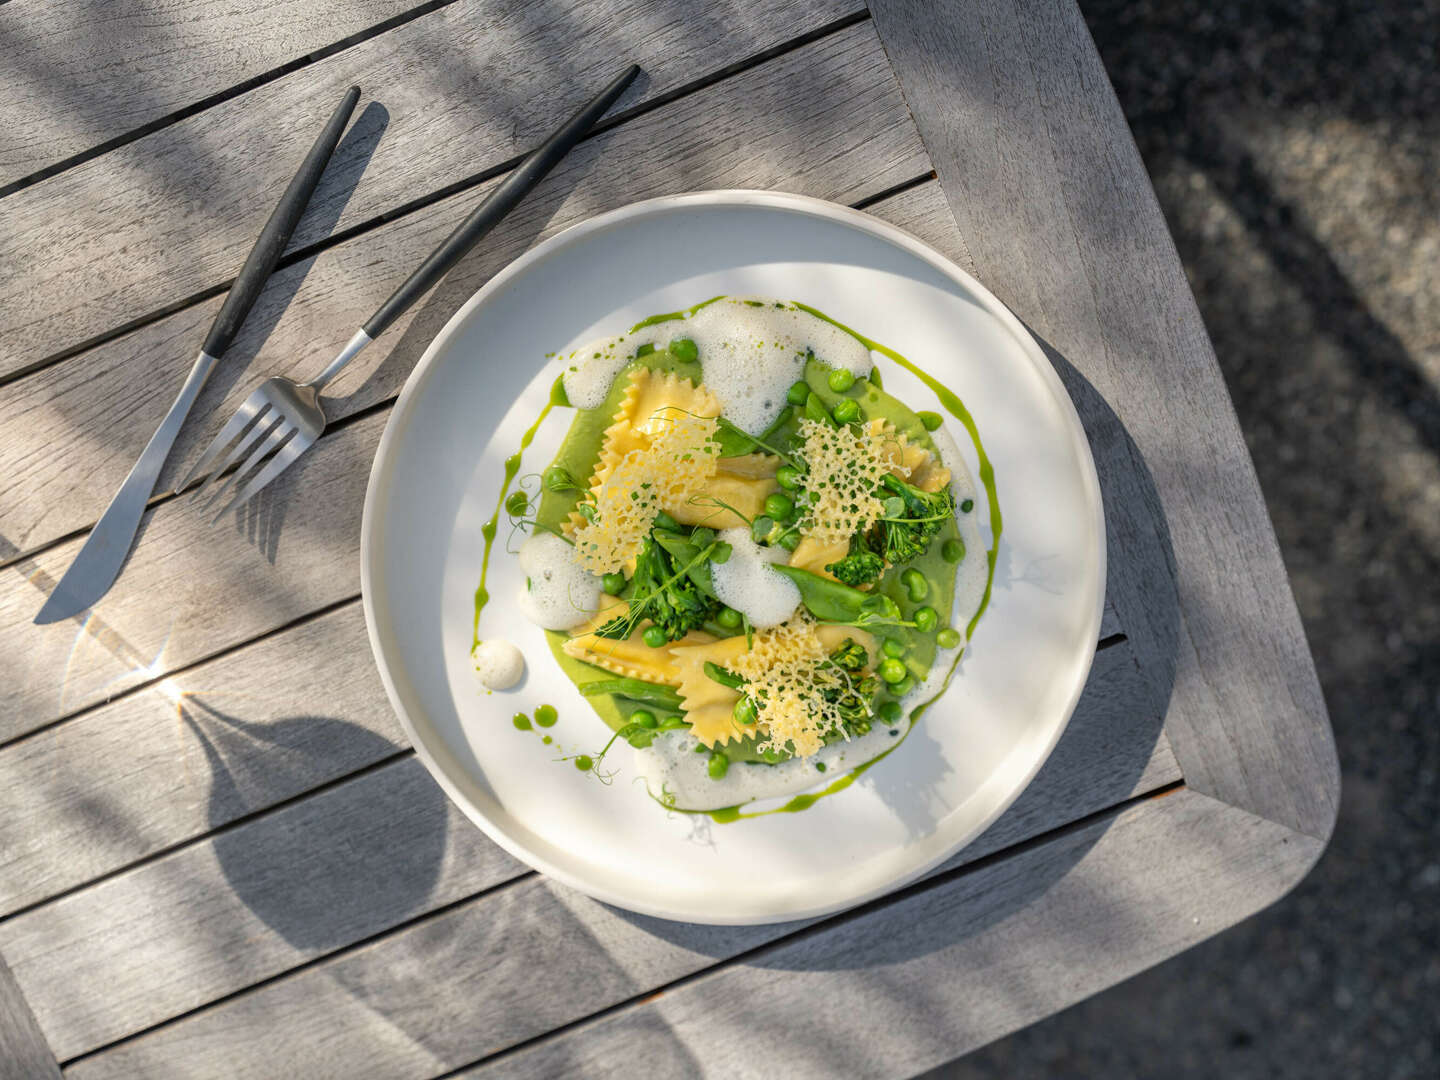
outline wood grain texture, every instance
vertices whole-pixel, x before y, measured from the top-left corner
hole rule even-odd
[[[31,1006],[56,1055],[64,1059],[204,1003],[524,873],[528,869],[485,838],[442,793],[413,755],[126,874],[0,925],[0,950],[12,957],[16,982],[41,996]]]
[[[1106,493],[1116,608],[1146,670],[1156,673],[1161,694],[1174,690],[1167,724],[1189,785],[1316,838],[1329,838],[1338,804],[1338,770],[1324,703],[1255,474],[1205,331],[1139,156],[1079,12],[1072,2],[1000,0],[982,5],[878,0],[872,12],[981,277],[1058,355],[1086,419]]]
[[[645,61],[645,75],[619,102],[621,109],[661,95],[857,10],[852,0],[785,0],[779,3],[728,2],[697,8],[685,2],[462,0],[9,196],[0,233],[0,375],[20,369],[232,278],[321,123],[350,83],[361,83],[367,94],[352,132],[338,150],[291,241],[294,249],[500,164],[533,146],[633,58]],[[781,105],[776,124],[800,121],[815,99],[799,92]]]
[[[6,964],[0,954],[0,1080],[59,1080],[61,1073],[56,1060],[34,1020],[32,1014]]]
[[[7,59],[0,81],[0,114],[8,118],[0,140],[0,187],[97,146],[420,5],[414,0],[266,0],[238,5],[226,0],[111,0],[101,6],[81,0],[14,0],[0,8],[0,51]]]
[[[0,750],[0,916],[81,884],[403,751],[407,744],[375,670],[359,602],[180,673],[69,722]]]
[[[638,199],[701,187],[776,187],[844,202],[858,201],[928,171],[929,165],[872,28],[863,23],[663,107],[582,144],[432,293],[367,351],[332,389],[331,422],[393,396],[433,336],[471,293],[535,241],[594,214]],[[92,524],[117,489],[173,398],[221,301],[216,297],[0,389],[0,415],[7,417],[7,438],[0,443],[0,560]],[[481,189],[452,197],[277,273],[196,405],[161,476],[161,484],[181,478],[216,429],[262,378],[275,373],[314,375],[359,324],[494,185],[499,178]],[[937,210],[955,230],[947,208],[934,196],[916,224],[938,229]]]
[[[81,544],[74,539],[0,572],[0,638],[17,644],[0,659],[8,685],[0,689],[0,738],[16,735],[134,682],[211,654],[358,591],[358,522],[370,462],[385,417],[373,416],[326,437],[234,522],[211,531],[183,500],[155,507],[124,573],[83,631],[77,622],[31,627],[35,608]],[[833,35],[584,143],[489,241],[361,359],[339,388],[361,386],[332,414],[337,417],[393,395],[433,334],[474,290],[541,232],[637,198],[708,185],[779,187],[841,201],[857,201],[927,171],[928,165],[887,67],[868,22]],[[383,299],[395,279],[377,271],[389,230],[320,256],[341,266],[333,280],[363,281]],[[264,371],[291,370],[292,359],[282,350],[232,382],[220,415],[228,414]],[[135,403],[135,391],[123,378],[94,388],[77,387],[75,408],[85,413],[110,392]],[[114,459],[119,480],[149,433],[141,429],[123,451],[92,446],[86,462]],[[424,221],[440,236],[482,195],[469,192]],[[296,313],[282,340],[299,342],[316,337],[308,320],[326,301]],[[46,443],[31,442],[19,468],[28,470],[60,444],[53,427]],[[32,403],[36,412],[17,431],[62,409],[58,397]],[[209,437],[213,426],[182,435],[181,455]],[[128,369],[138,380],[154,357],[131,356]],[[163,411],[166,392],[155,390],[147,408]],[[633,165],[650,146],[654,163],[639,171]],[[183,377],[174,370],[164,384],[171,390]],[[392,228],[420,227],[419,216]],[[10,506],[35,505],[33,493]]]
[[[677,924],[620,913],[532,876],[424,922],[81,1062],[79,1075],[188,1075],[271,1076],[421,1075],[457,1065],[593,1012],[794,930],[794,926],[725,928]],[[244,907],[209,841],[0,925],[0,939],[49,1039],[63,1058],[280,971],[309,954],[254,917],[258,908],[279,923],[300,890],[277,867],[244,893]],[[946,864],[951,870],[1179,778],[1157,724],[1125,710],[1137,680],[1132,657],[1122,647],[1103,650],[1078,712],[1050,763],[1021,798],[985,835]],[[383,786],[409,779],[410,760],[237,828],[227,841],[252,853],[254,863],[302,864],[328,841],[345,847],[383,827],[387,847],[422,848],[434,840],[416,814],[412,833],[384,823],[397,806],[413,804],[424,793],[396,794]],[[490,846],[451,856],[454,845],[472,840],[454,823],[445,846],[456,867],[445,882],[498,880]],[[281,819],[324,799],[336,804],[327,821],[314,809],[308,831],[271,856]],[[333,941],[373,925],[368,911],[353,929],[324,920]],[[124,935],[105,926],[105,913],[124,913]],[[425,903],[439,903],[452,895],[448,885],[436,884]],[[99,1002],[81,988],[104,984],[112,990]],[[302,909],[290,931],[311,925]],[[366,798],[339,793],[366,784]]]
[[[834,927],[802,935],[516,1054],[460,1074],[472,1080],[482,1077],[627,1076],[643,1060],[647,1077],[909,1077],[1052,1013],[1153,965],[1274,901],[1304,874],[1323,846],[1320,842],[1192,791],[1182,790],[1036,846],[1025,853],[912,890],[904,899],[836,920]]]

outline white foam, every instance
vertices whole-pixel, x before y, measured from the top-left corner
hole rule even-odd
[[[719,398],[724,416],[744,431],[757,435],[773,424],[786,404],[786,390],[803,376],[807,349],[829,366],[850,370],[858,379],[867,375],[874,364],[868,349],[844,331],[800,309],[763,297],[728,297],[705,306],[684,322],[685,333],[698,347],[705,386]]]
[[[662,351],[675,338],[690,338],[697,345],[704,384],[721,402],[722,414],[741,429],[757,435],[773,424],[786,404],[785,395],[790,386],[803,377],[807,350],[829,366],[847,369],[859,379],[868,375],[874,364],[869,350],[846,332],[792,305],[762,297],[727,297],[706,305],[685,319],[660,322],[629,334],[594,341],[570,353],[563,381],[569,401],[580,410],[602,405],[613,381],[641,344],[649,344]]]
[[[548,532],[540,532],[525,541],[518,554],[520,567],[527,576],[527,584],[518,591],[517,604],[526,618],[545,629],[558,630],[570,629],[588,620],[598,608],[601,592],[601,581],[573,561],[574,550],[566,541]]]
[[[709,754],[695,751],[699,741],[687,731],[679,730],[660,734],[648,748],[635,748],[635,766],[653,796],[680,810],[706,811],[745,804],[757,800],[790,796],[830,782],[868,762],[895,745],[907,721],[894,726],[877,722],[866,735],[830,743],[808,758],[793,758],[773,765],[732,761],[723,777],[714,780],[708,773]],[[816,769],[817,762],[826,766],[824,773]]]
[[[474,669],[479,680],[486,688],[493,690],[503,690],[514,686],[522,677],[525,665],[523,656],[518,648],[507,639],[491,638],[480,643],[472,653]]]
[[[574,350],[566,358],[569,362],[562,379],[567,398],[571,405],[579,409],[595,409],[603,403],[616,376],[633,357],[636,348],[644,339],[623,335],[594,341]]]
[[[748,529],[736,528],[720,531],[718,538],[732,546],[731,557],[723,564],[711,563],[711,576],[716,596],[724,603],[747,617],[752,626],[760,629],[775,626],[787,620],[801,603],[799,588],[787,577],[773,569],[772,562],[787,560],[789,554],[782,548],[763,548],[754,542]]]

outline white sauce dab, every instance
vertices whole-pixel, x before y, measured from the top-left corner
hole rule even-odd
[[[523,656],[518,648],[508,640],[493,638],[481,642],[472,653],[474,668],[479,681],[489,690],[502,690],[509,689],[519,682],[524,673],[525,667]]]
[[[686,318],[654,324],[630,334],[591,343],[572,352],[563,379],[569,401],[577,408],[596,408],[603,402],[614,378],[643,343],[662,350],[675,338],[688,338],[697,344],[705,386],[719,398],[725,418],[747,432],[759,435],[775,421],[786,404],[785,395],[790,386],[803,377],[807,349],[827,365],[848,370],[858,378],[866,377],[874,365],[868,349],[842,330],[794,306],[765,298],[727,297],[707,305]]]
[[[786,561],[789,553],[778,547],[766,548],[756,544],[747,528],[735,528],[721,531],[717,538],[731,545],[732,555],[724,564],[711,563],[711,574],[716,596],[724,603],[747,617],[753,627],[763,629],[779,625],[792,615],[801,602],[800,590],[791,580],[773,569],[772,563]]]
[[[570,629],[585,622],[598,610],[601,592],[601,581],[573,561],[573,548],[564,539],[543,531],[528,538],[519,551],[519,565],[527,576],[527,585],[520,589],[517,602],[522,614],[532,622],[546,629],[555,630]]]
[[[830,743],[809,758],[787,760],[773,765],[732,761],[724,776],[716,780],[708,774],[709,754],[694,751],[699,742],[687,732],[677,731],[658,736],[650,747],[634,749],[636,767],[652,796],[679,810],[706,811],[745,804],[756,800],[788,796],[825,784],[879,756],[897,743],[909,721],[894,726],[878,723],[865,735]],[[815,767],[818,762],[827,766],[823,773]]]

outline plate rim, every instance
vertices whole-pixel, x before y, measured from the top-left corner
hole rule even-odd
[[[372,655],[391,707],[417,756],[448,797],[492,842],[536,871],[597,900],[633,912],[674,921],[713,925],[762,925],[816,918],[853,908],[913,883],[975,841],[1026,791],[1066,731],[1092,671],[1106,599],[1108,550],[1103,497],[1090,443],[1075,405],[1049,358],[1021,320],[985,286],[937,248],[900,227],[849,206],[809,196],[759,189],[721,189],[673,194],[638,201],[579,220],[528,249],[487,280],[452,315],[431,340],[407,377],[386,421],[372,463],[362,511],[360,556],[362,606]],[[385,483],[391,446],[428,371],[471,312],[532,265],[581,238],[633,219],[686,207],[759,206],[839,221],[902,248],[961,285],[991,315],[1007,327],[1058,400],[1081,470],[1097,543],[1097,600],[1089,620],[1089,638],[1094,642],[1066,702],[1061,721],[1020,782],[976,825],[937,854],[900,875],[862,891],[800,909],[736,915],[675,909],[645,902],[586,880],[528,848],[472,803],[433,754],[409,714],[384,653],[376,607],[378,544],[377,505]]]

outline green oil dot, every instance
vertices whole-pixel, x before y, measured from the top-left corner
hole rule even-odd
[[[539,726],[548,728],[555,724],[558,716],[557,711],[553,706],[543,704],[535,710],[534,720]]]
[[[542,742],[547,745],[552,744],[553,740],[551,736],[547,735],[542,737]]]
[[[532,726],[529,717],[522,713],[515,713],[512,721],[515,728],[519,730],[531,730]]]
[[[593,766],[593,761],[591,757],[587,755],[579,755],[574,760],[574,764],[577,769],[582,772],[591,770]]]

